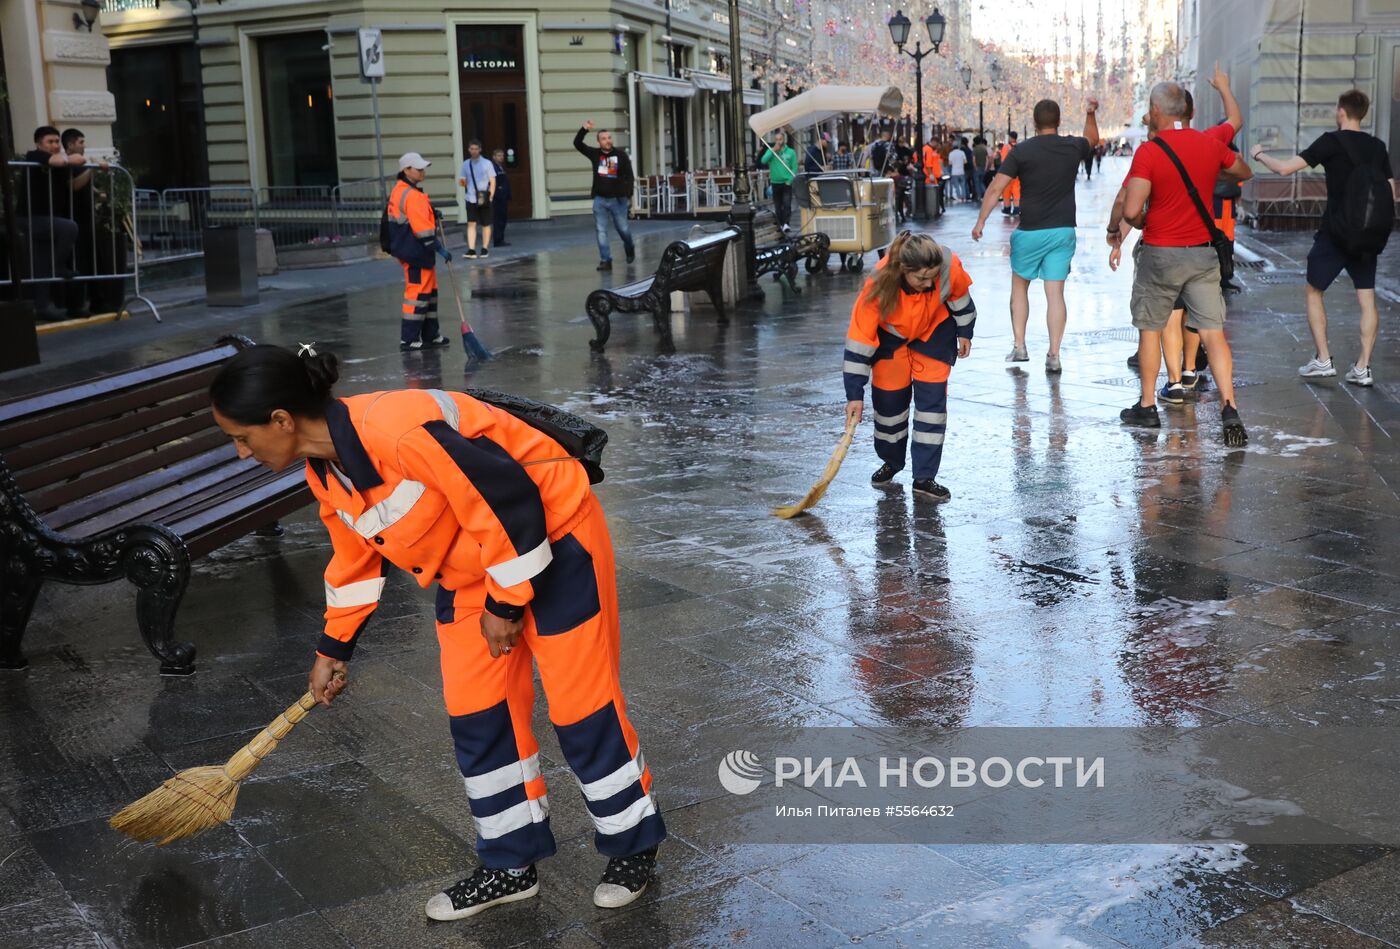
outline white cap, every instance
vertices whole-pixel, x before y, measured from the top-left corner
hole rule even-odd
[[[402,155],[399,160],[399,170],[401,171],[407,168],[413,168],[419,170],[423,170],[429,167],[431,163],[423,158],[418,152],[410,152]]]

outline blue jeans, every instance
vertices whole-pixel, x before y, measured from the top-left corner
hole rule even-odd
[[[611,262],[609,223],[616,229],[623,242],[628,257],[634,255],[634,245],[628,222],[629,199],[625,197],[611,198],[599,196],[593,198],[593,210],[600,261]]]

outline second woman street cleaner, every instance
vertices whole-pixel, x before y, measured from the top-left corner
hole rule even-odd
[[[875,449],[882,463],[870,480],[879,487],[887,484],[905,467],[906,453],[912,454],[914,494],[939,502],[950,500],[951,492],[936,482],[947,429],[948,376],[956,359],[970,354],[976,311],[970,292],[971,280],[955,254],[926,235],[904,232],[895,239],[874,275],[866,283],[854,307],[846,340],[843,367],[847,418],[859,421],[863,413],[865,384],[871,382]],[[913,447],[908,449],[911,407]]]
[[[426,914],[434,920],[462,919],[497,904],[531,898],[539,892],[535,863],[556,852],[538,746],[531,729],[536,664],[562,754],[576,777],[596,831],[594,844],[609,861],[593,896],[598,907],[619,907],[636,900],[652,878],[657,846],[667,834],[652,793],[652,779],[626,711],[619,678],[620,638],[613,552],[608,527],[584,466],[552,439],[510,412],[460,393],[431,390],[386,391],[335,399],[336,361],[333,355],[256,345],[224,365],[209,389],[216,419],[239,453],[277,471],[302,461],[334,552],[325,572],[326,622],[309,679],[312,695],[328,706],[345,685],[343,675],[381,595],[390,565],[406,570],[421,587],[436,587],[436,614],[446,712],[475,830],[479,869],[427,901]]]

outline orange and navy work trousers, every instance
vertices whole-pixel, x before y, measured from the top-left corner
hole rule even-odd
[[[404,269],[405,281],[401,326],[401,343],[410,344],[421,340],[425,345],[439,337],[439,323],[437,315],[437,304],[438,292],[435,268],[424,268],[400,261]]]
[[[1019,206],[1021,202],[1021,188],[1019,178],[1013,178],[1008,183],[1002,194],[1003,207],[1007,209],[1014,207]]]
[[[871,399],[874,416],[874,446],[878,457],[897,471],[905,467],[907,453],[912,455],[913,475],[916,480],[936,478],[940,465],[947,424],[947,397],[951,365],[916,350],[925,346],[918,342],[909,344],[881,332],[881,344],[873,362]],[[911,403],[913,447],[909,450]]]
[[[652,793],[652,777],[639,748],[638,737],[628,719],[619,677],[620,637],[613,551],[602,508],[592,496],[570,531],[552,542],[553,562],[533,581],[535,597],[526,612],[523,635],[510,653],[493,659],[480,630],[485,584],[452,591],[439,589],[437,610],[444,692],[456,753],[477,834],[477,852],[482,865],[491,868],[519,868],[553,854],[557,848],[549,825],[549,801],[531,725],[535,697],[532,665],[537,664],[561,750],[579,785],[595,828],[596,848],[607,857],[629,856],[654,847],[667,835]]]

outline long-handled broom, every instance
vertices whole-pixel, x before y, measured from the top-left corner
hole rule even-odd
[[[491,352],[480,342],[467,320],[463,304],[450,263],[450,258],[445,248],[446,239],[440,219],[437,224],[437,230],[439,241],[439,252],[449,264],[445,267],[454,298],[459,312],[463,347],[469,361],[476,360],[482,362],[490,361],[493,357]]]
[[[857,424],[856,420],[850,419],[844,432],[826,466],[820,479],[797,504],[774,508],[771,513],[778,518],[789,519],[794,517],[812,506],[823,497],[829,485],[836,475],[845,458],[852,443]]]
[[[222,825],[232,816],[241,784],[317,703],[309,690],[222,766],[206,766],[187,769],[166,780],[161,786],[124,808],[108,821],[111,827],[139,841],[155,841],[162,846]]]

